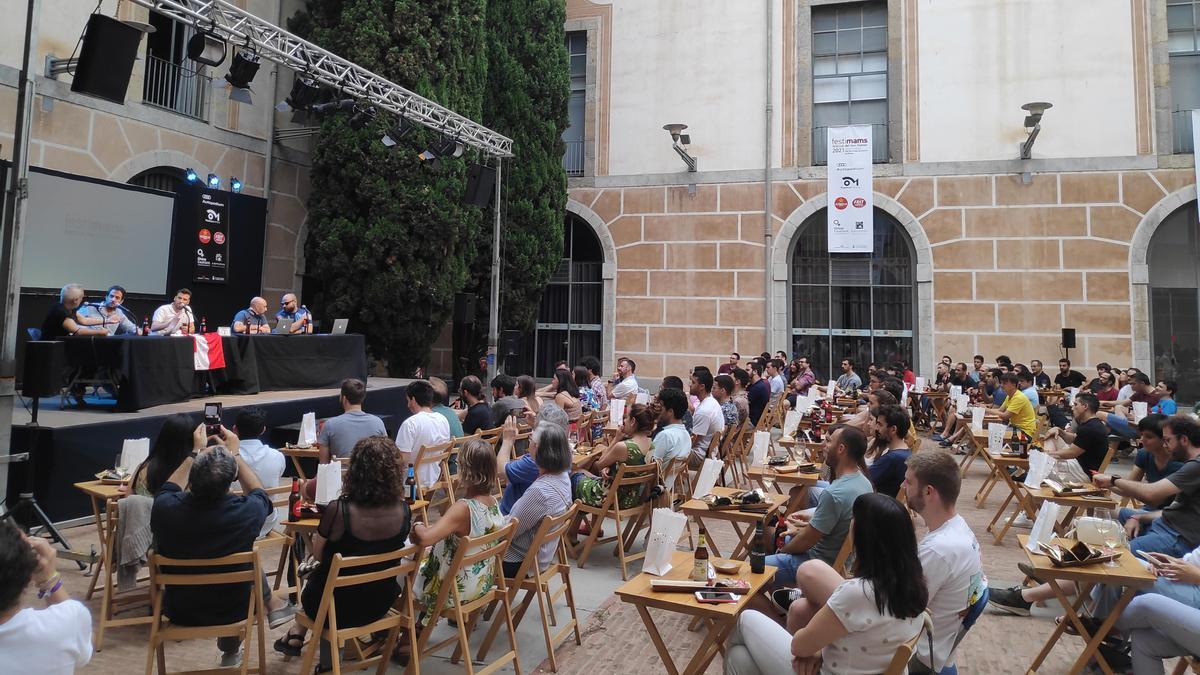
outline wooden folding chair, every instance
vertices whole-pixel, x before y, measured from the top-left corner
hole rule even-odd
[[[883,675],[902,675],[908,672],[908,665],[919,641],[927,631],[932,631],[932,620],[927,610],[922,615],[922,626],[916,635],[908,641],[899,645]]]
[[[453,643],[458,643],[450,661],[456,664],[462,655],[466,655],[465,664],[468,675],[475,675],[476,671],[471,656],[469,638],[483,609],[494,602],[500,603],[509,637],[509,650],[479,671],[479,675],[485,675],[496,671],[511,661],[517,675],[521,673],[507,581],[502,572],[503,556],[510,542],[516,523],[511,520],[507,525],[491,533],[472,538],[461,538],[457,551],[444,573],[437,598],[433,606],[424,608],[430,619],[429,625],[424,628],[414,655],[429,655]],[[454,579],[460,569],[482,563],[490,558],[494,561],[496,585],[480,597],[466,602],[462,600]],[[444,617],[456,621],[457,634],[434,645],[428,644],[438,620]]]
[[[492,444],[494,448],[498,450],[501,438],[502,426],[499,426],[491,429],[481,430],[480,429],[477,435],[482,439]]]
[[[294,537],[273,529],[254,542],[255,550],[278,543],[281,547],[279,558],[275,570],[265,573],[268,580],[274,576],[273,590],[280,590],[283,581],[289,577],[287,573],[290,563],[294,565],[294,558],[291,554]],[[272,506],[277,509],[281,507],[286,511],[290,501],[291,482],[265,489],[272,502]],[[290,593],[299,591],[289,583],[284,589]]]
[[[406,629],[411,643],[416,641],[416,617],[413,604],[413,579],[420,550],[414,545],[396,551],[372,555],[344,557],[339,553],[333,556],[316,616],[310,619],[303,611],[295,615],[295,622],[309,630],[300,672],[309,673],[313,671],[321,640],[327,641],[333,651],[332,672],[337,675],[348,665],[350,670],[365,670],[375,666],[377,675],[384,675],[400,629]],[[397,603],[401,608],[391,607],[382,618],[360,626],[340,628],[338,622],[336,590],[396,577],[401,584]],[[384,641],[373,640],[366,644],[361,639],[381,631],[388,632]],[[354,656],[349,664],[343,664],[341,650],[348,645]],[[410,660],[419,675],[419,654],[414,650]]]
[[[104,634],[107,628],[147,624],[151,623],[151,617],[139,616],[116,618],[117,614],[142,605],[151,605],[152,599],[147,585],[125,592],[118,592],[115,576],[117,572],[117,535],[120,518],[120,501],[108,500],[105,505],[107,522],[106,535],[107,540],[102,548],[102,557],[99,569],[92,572],[98,578],[103,571],[104,583],[101,592],[101,604],[99,615],[94,623],[94,648],[97,652],[102,650]]]
[[[1189,670],[1193,673],[1200,673],[1200,657],[1193,656],[1180,657],[1174,670],[1172,675],[1185,675]]]
[[[727,470],[731,473],[734,486],[739,486],[747,482],[744,471],[744,467],[740,461],[743,455],[740,451],[739,442],[745,429],[749,425],[743,424],[726,428],[722,434],[719,441],[714,437],[713,443],[718,443],[718,453],[723,462],[722,469],[718,479],[721,484],[725,485],[725,474]]]
[[[593,546],[615,541],[617,545],[614,553],[620,560],[623,580],[628,580],[627,563],[645,557],[645,550],[634,554],[627,553],[641,529],[648,526],[653,505],[648,495],[658,480],[659,467],[656,461],[638,466],[623,464],[609,487],[602,503],[598,508],[581,503],[570,530],[572,538],[578,533],[579,524],[585,516],[592,516],[589,536],[578,549],[577,562],[581,569],[585,566]],[[619,508],[618,497],[623,488],[636,489],[640,495],[636,506],[624,509]],[[599,535],[603,521],[608,518],[615,519],[616,534],[602,539]]]
[[[1114,437],[1108,440],[1107,449],[1106,454],[1101,463],[1097,472],[1100,473],[1105,473],[1108,467],[1115,455],[1121,443],[1121,439]]]
[[[579,506],[579,502],[575,502],[567,511],[557,516],[547,516],[543,518],[531,542],[526,555],[515,577],[507,580],[510,605],[515,599],[518,591],[525,590],[526,594],[516,610],[512,620],[514,627],[518,626],[534,600],[537,601],[550,669],[557,672],[557,663],[554,649],[573,631],[576,644],[581,646],[581,635],[570,578],[570,567],[563,538]],[[557,625],[553,611],[554,601],[564,596],[571,617],[553,636],[550,632],[550,625]],[[543,570],[539,571],[537,557],[540,547],[551,541],[556,542],[555,559]],[[477,656],[477,660],[483,660],[500,629],[499,617],[495,617]],[[549,583],[557,577],[560,583],[559,587],[552,591]],[[494,603],[488,610],[489,615],[496,608]],[[485,613],[485,620],[490,617]]]
[[[151,553],[149,560],[153,608],[146,664],[146,675],[153,674],[156,661],[160,675],[167,673],[164,646],[168,642],[196,639],[211,639],[221,637],[238,637],[244,645],[244,654],[240,666],[228,668],[186,672],[238,672],[244,675],[248,672],[265,673],[266,652],[265,631],[266,618],[263,603],[262,575],[256,552],[248,551],[212,559],[177,559]],[[188,626],[172,624],[162,613],[163,598],[169,587],[205,586],[251,583],[245,618],[233,623],[209,626]],[[258,668],[247,668],[250,653],[249,642],[252,633],[256,633],[258,658]],[[245,566],[237,571],[187,572],[173,571],[179,569],[211,570]],[[173,568],[171,572],[163,571],[166,567]]]
[[[664,497],[667,501],[667,506],[677,512],[679,505],[691,498],[693,490],[693,484],[690,472],[688,468],[688,458],[671,459],[663,470],[662,483],[666,488]],[[688,536],[689,548],[694,548],[691,526],[691,519],[688,518],[685,525]]]
[[[850,557],[853,552],[853,520],[850,528],[847,532],[845,538],[832,566],[834,570],[846,578],[852,577],[852,567],[848,564]]]
[[[454,440],[443,443],[421,447],[416,456],[414,467],[416,473],[417,491],[417,500],[425,500],[429,502],[427,506],[421,509],[424,520],[428,520],[429,508],[439,507],[443,515],[455,501],[455,486],[449,470],[449,459],[453,452]],[[422,486],[420,478],[420,467],[427,464],[437,464],[440,468],[439,476],[432,484]],[[440,489],[444,494],[437,498],[433,497]]]

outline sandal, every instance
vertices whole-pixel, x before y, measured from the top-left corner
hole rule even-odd
[[[289,631],[283,636],[276,640],[274,644],[274,650],[288,657],[300,657],[302,653],[304,638]]]

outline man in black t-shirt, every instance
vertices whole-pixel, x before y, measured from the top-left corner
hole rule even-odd
[[[1054,384],[1061,389],[1066,390],[1075,387],[1082,387],[1086,380],[1084,376],[1077,371],[1071,369],[1071,363],[1068,359],[1064,358],[1059,360],[1059,372],[1054,379]]]
[[[1050,387],[1051,381],[1049,375],[1044,372],[1043,365],[1040,360],[1035,359],[1030,361],[1030,369],[1034,376],[1034,384],[1039,389],[1045,389]]]
[[[1059,437],[1072,445],[1062,450],[1048,450],[1047,454],[1052,458],[1061,460],[1074,459],[1078,460],[1083,469],[1089,473],[1099,471],[1107,453],[1108,441],[1108,427],[1098,418],[1099,402],[1095,395],[1087,392],[1081,392],[1076,395],[1072,410],[1076,425],[1074,433],[1064,429],[1053,428],[1048,432],[1047,437]]]
[[[466,407],[459,411],[464,433],[469,436],[475,434],[481,430],[491,429],[493,420],[491,409],[483,398],[482,383],[475,375],[468,375],[461,380],[459,386],[459,394]]]
[[[51,307],[41,327],[41,339],[49,341],[58,340],[71,335],[108,335],[107,331],[101,327],[89,327],[96,324],[101,324],[103,320],[96,317],[80,317],[77,312],[84,298],[84,290],[81,285],[72,283],[63,287],[60,292],[60,302]]]

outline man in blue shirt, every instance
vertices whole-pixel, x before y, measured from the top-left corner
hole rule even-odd
[[[1018,385],[1022,392],[1028,398],[1035,409],[1040,405],[1040,397],[1037,389],[1034,383],[1034,375],[1030,372],[1026,371],[1022,371],[1019,377]]]
[[[517,433],[516,421],[510,417],[504,419],[501,444],[497,459],[498,469],[504,472],[507,482],[499,508],[502,514],[507,515],[516,502],[537,478],[540,470],[535,459],[538,445],[544,432],[539,430],[551,425],[558,425],[566,434],[569,424],[567,413],[555,403],[544,403],[539,410],[529,441],[529,451],[516,460],[511,460]]]
[[[254,297],[251,301],[249,307],[238,312],[233,319],[232,332],[238,334],[250,334],[269,333],[271,329],[267,321],[267,301],[261,297]]]
[[[876,457],[868,470],[868,474],[877,492],[896,497],[904,480],[908,459],[912,453],[905,442],[911,423],[907,412],[898,405],[885,405],[870,412],[875,419],[874,430],[876,447],[882,446],[881,454]]]
[[[288,334],[311,334],[314,329],[311,313],[304,307],[299,305],[297,296],[290,292],[283,295],[281,301],[281,310],[275,316],[277,320],[288,320],[292,321]]]

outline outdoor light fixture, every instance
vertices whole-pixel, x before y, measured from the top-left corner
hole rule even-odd
[[[405,137],[409,135],[415,128],[403,117],[400,117],[395,125],[382,137],[381,141],[387,147],[394,147]]]
[[[374,120],[377,114],[377,110],[372,105],[355,105],[353,114],[350,121],[350,125],[353,130],[360,130]]]
[[[240,49],[234,55],[229,72],[225,76],[224,80],[232,86],[228,99],[241,103],[252,104],[251,90],[249,86],[261,66],[259,55],[252,50]]]
[[[321,89],[312,79],[299,75],[294,80],[288,97],[276,105],[276,110],[280,112],[294,111],[292,122],[301,123],[307,120],[308,112],[320,97]]]
[[[215,189],[219,188],[221,181],[220,177],[216,174],[210,173],[207,177],[207,183],[208,187]]]
[[[1031,159],[1032,148],[1041,129],[1040,122],[1045,111],[1054,106],[1048,102],[1030,102],[1020,107],[1027,112],[1024,122],[1024,126],[1027,132],[1027,137],[1020,145],[1020,158],[1024,160]]]
[[[195,183],[199,182],[199,177],[195,170],[191,168],[187,168],[185,171],[185,178],[186,182],[191,183]]]
[[[680,123],[671,123],[663,126],[664,130],[668,131],[671,136],[674,150],[686,164],[689,172],[696,172],[698,167],[698,158],[689,154],[685,146],[690,146],[690,134],[684,134],[683,131],[687,129],[688,125]]]
[[[187,43],[187,55],[189,59],[201,64],[216,67],[225,61],[227,46],[225,42],[211,33],[207,32],[197,32]]]
[[[240,193],[243,186],[242,182],[235,176],[230,178],[230,183],[232,192],[236,193]]]
[[[439,165],[438,159],[459,158],[464,154],[465,147],[457,138],[444,134],[430,146],[418,155],[418,159],[422,161],[430,161],[435,168]]]

